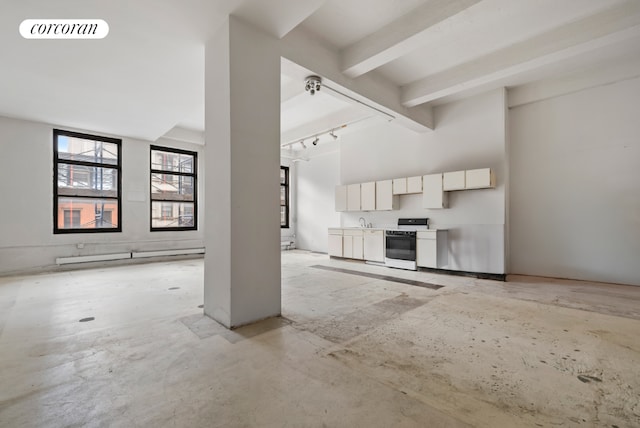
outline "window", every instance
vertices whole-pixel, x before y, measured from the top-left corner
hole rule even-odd
[[[151,165],[150,172],[151,194],[151,231],[188,230],[197,230],[197,197],[196,193],[197,185],[197,153],[188,151],[156,146],[151,146]]]
[[[54,129],[54,233],[121,232],[121,140]]]
[[[280,212],[281,228],[289,228],[289,167],[280,166]]]

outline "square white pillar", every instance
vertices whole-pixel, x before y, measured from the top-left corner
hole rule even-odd
[[[205,161],[205,241],[204,310],[206,314],[229,328],[235,327],[281,314],[280,212],[279,207],[280,125],[280,49],[279,40],[231,16],[206,45],[205,56]]]

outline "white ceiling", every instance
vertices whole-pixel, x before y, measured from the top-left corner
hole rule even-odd
[[[429,107],[497,87],[520,85],[542,79],[601,66],[606,62],[634,60],[636,64],[640,54],[640,0],[261,0],[152,0],[22,1],[0,0],[0,115],[22,118],[100,132],[154,140],[177,127],[202,131],[204,124],[204,44],[228,13],[234,13],[283,39],[282,96],[282,144],[375,116],[375,111],[344,97],[336,96],[325,88],[313,97],[304,92],[304,76],[318,73],[327,84],[397,118],[398,123],[420,130],[433,127]],[[24,40],[17,31],[21,20],[29,18],[103,18],[110,26],[110,34],[104,40]]]

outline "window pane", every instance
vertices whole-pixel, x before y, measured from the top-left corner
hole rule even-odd
[[[117,197],[117,185],[118,177],[117,170],[112,168],[92,167],[78,165],[58,163],[58,194],[61,196],[78,196],[103,197]]]
[[[177,153],[155,150],[151,150],[151,169],[162,170],[173,172],[192,173],[194,172],[194,156],[186,154]]]
[[[285,170],[281,168],[280,171],[280,182],[281,184],[285,184],[287,183],[286,176],[286,170]]]
[[[58,214],[57,216],[59,229],[78,229],[117,228],[118,211],[118,207],[117,201],[113,200],[59,197],[58,200]]]
[[[281,206],[281,226],[286,226],[287,224],[287,209],[285,206]]]
[[[194,201],[194,178],[195,177],[153,173],[151,176],[151,181],[152,199],[165,199],[177,201]]]
[[[66,159],[106,164],[117,165],[117,144],[100,141],[96,141],[62,135],[58,135],[57,140],[58,158],[62,160]]]
[[[280,188],[280,203],[282,206],[286,205],[287,199],[287,187],[283,186],[282,186]]]
[[[194,227],[194,203],[174,202],[164,202],[154,201],[152,204],[152,228],[161,228],[165,227],[169,228],[178,227]]]

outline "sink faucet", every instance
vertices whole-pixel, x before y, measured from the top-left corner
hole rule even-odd
[[[365,228],[366,226],[366,220],[362,217],[360,217],[359,220],[360,227]]]

